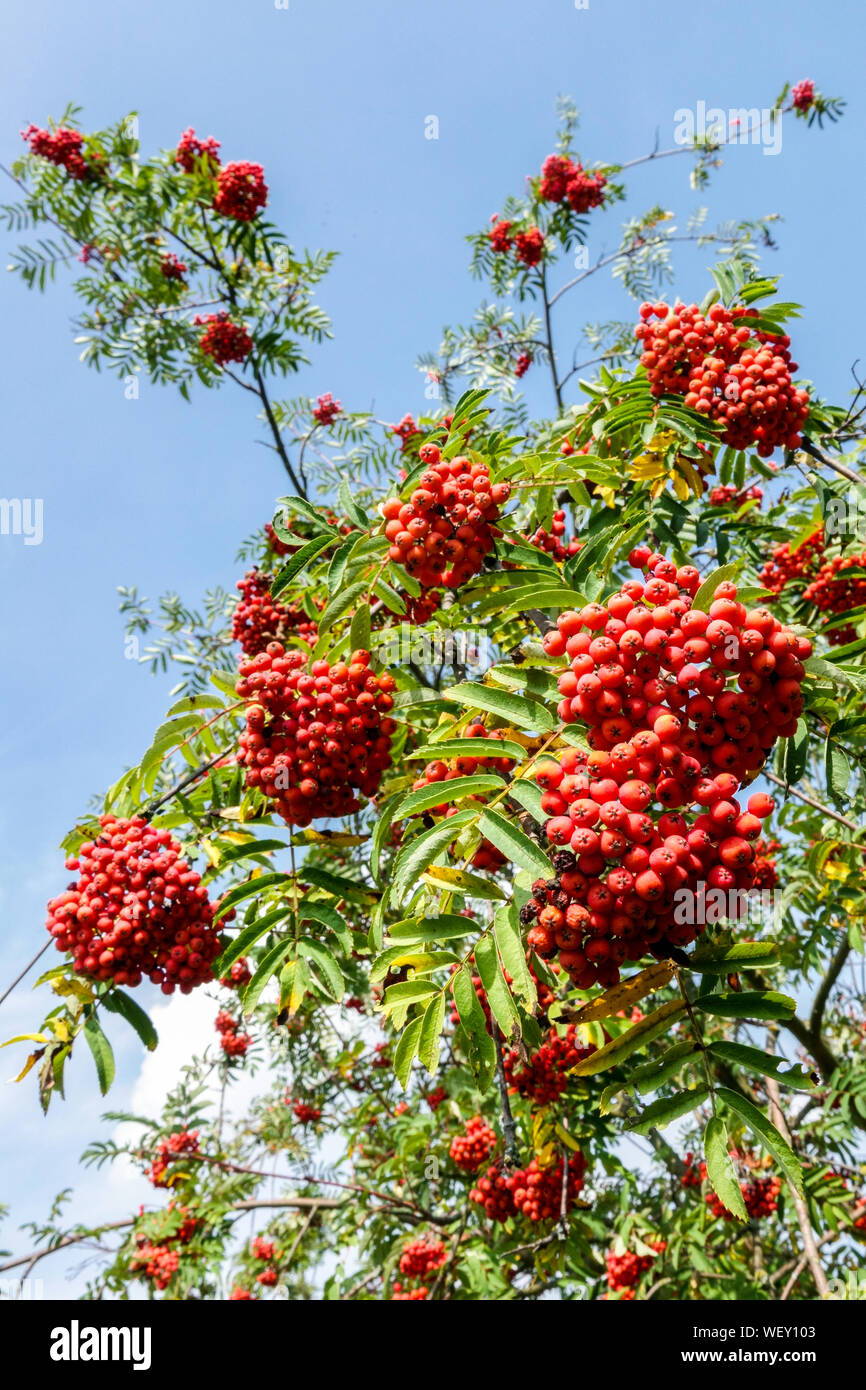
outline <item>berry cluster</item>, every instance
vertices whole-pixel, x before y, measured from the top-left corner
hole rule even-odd
[[[567,542],[563,539],[566,531],[566,513],[562,510],[558,510],[553,513],[550,533],[540,525],[534,533],[525,538],[529,544],[553,556],[556,561],[560,563],[580,551],[583,543],[574,537]]]
[[[252,657],[265,650],[271,641],[285,642],[290,632],[311,647],[317,639],[317,625],[302,609],[294,605],[288,607],[271,597],[269,576],[255,567],[236,584],[241,596],[232,619],[232,639],[240,644],[247,657]]]
[[[144,1172],[154,1187],[164,1187],[170,1185],[165,1176],[170,1166],[187,1156],[197,1154],[199,1150],[199,1131],[189,1131],[183,1129],[158,1142],[156,1154],[150,1167]]]
[[[542,166],[538,195],[541,201],[559,204],[566,200],[576,213],[583,214],[603,204],[607,180],[603,175],[587,173],[581,164],[562,154],[547,156]]]
[[[777,1176],[752,1176],[747,1182],[740,1184],[745,1205],[750,1219],[757,1219],[772,1215],[776,1211],[781,1184]],[[695,1165],[693,1153],[689,1152],[685,1157],[685,1172],[681,1179],[681,1185],[685,1187],[699,1187],[707,1181],[707,1166],[705,1161]],[[711,1187],[705,1194],[704,1200],[714,1218],[735,1219]],[[748,1158],[744,1158],[734,1150],[729,1155],[736,1162],[749,1162]]]
[[[845,613],[866,603],[866,579],[861,575],[847,575],[846,571],[853,569],[866,569],[866,552],[843,557],[838,556],[826,561],[803,593],[804,600],[811,603],[822,612],[833,614]],[[856,628],[847,624],[841,627],[832,628],[827,634],[830,645],[841,645],[856,638]]]
[[[405,453],[410,447],[411,441],[421,433],[415,420],[411,413],[406,413],[399,423],[391,426],[391,432],[401,439],[401,452]]]
[[[562,1209],[562,1189],[565,1181],[565,1210],[569,1211],[582,1188],[586,1162],[580,1151],[569,1156],[567,1174],[564,1173],[562,1156],[552,1167],[542,1167],[534,1157],[525,1170],[515,1170],[510,1177],[512,1196],[516,1210],[534,1221],[558,1219]]]
[[[522,353],[518,356],[515,366],[514,373],[516,378],[520,379],[525,375],[534,360],[532,354]]]
[[[497,1140],[495,1132],[484,1120],[481,1116],[475,1116],[467,1122],[465,1133],[454,1137],[450,1147],[450,1157],[457,1166],[469,1172],[475,1172],[490,1158],[496,1146]]]
[[[102,981],[113,980],[117,985],[137,986],[145,975],[170,995],[178,985],[183,993],[211,979],[211,962],[219,953],[219,938],[213,924],[214,907],[200,878],[180,856],[180,846],[165,829],[153,829],[142,816],[120,820],[109,814],[100,817],[100,835],[82,844],[77,857],[68,858],[66,868],[80,872],[76,882],[48,904],[47,927],[59,950],[72,952],[75,972]]]
[[[247,700],[246,727],[240,739],[238,759],[247,768],[246,785],[260,788],[287,823],[308,826],[314,818],[347,815],[357,808],[356,790],[372,797],[390,761],[390,738],[396,726],[387,713],[393,706],[394,679],[387,671],[377,676],[369,669],[370,654],[363,650],[353,652],[349,662],[314,661],[308,672],[301,652],[287,652],[276,640],[254,658],[241,662],[237,694]]]
[[[278,1281],[278,1273],[272,1264],[275,1254],[275,1244],[273,1240],[258,1236],[253,1239],[251,1246],[251,1254],[254,1261],[265,1264],[267,1267],[256,1274],[256,1282],[265,1287],[274,1287]]]
[[[427,1287],[423,1285],[412,1287],[406,1287],[399,1281],[395,1281],[392,1285],[392,1290],[391,1301],[426,1301],[429,1295],[429,1291]]]
[[[559,676],[559,718],[588,725],[590,753],[573,747],[536,767],[549,842],[571,848],[554,856],[555,878],[533,884],[533,896],[520,912],[524,926],[535,921],[527,940],[543,959],[560,952],[560,963],[580,988],[615,984],[622,961],[636,960],[659,941],[683,947],[696,937],[696,925],[676,923],[674,893],[702,882],[723,890],[752,887],[754,847],[774,802],[761,792],[751,796],[746,812],[734,797],[741,784],[753,780],[777,738],[794,733],[804,703],[800,686],[811,644],[785,627],[766,609],[746,610],[733,583],[720,583],[707,612],[691,607],[701,577],[694,567],[678,567],[642,546],[630,552],[630,564],[648,569],[646,581],[629,580],[605,604],[589,603],[579,612],[564,612],[542,641],[549,654],[569,656],[571,667]],[[702,812],[693,820],[684,813],[695,804]]]
[[[815,96],[814,82],[810,79],[805,79],[793,85],[791,90],[792,106],[797,111],[807,111],[814,104]]]
[[[233,1287],[229,1297],[229,1301],[256,1301],[253,1294],[249,1290],[237,1285]]]
[[[203,141],[197,140],[193,127],[183,132],[175,152],[175,163],[188,174],[193,172],[198,161],[205,157],[209,171],[214,172],[219,168],[220,162],[218,151],[221,143],[210,136]]]
[[[206,326],[199,338],[199,347],[203,355],[211,358],[219,366],[232,362],[242,363],[248,358],[253,346],[252,339],[244,326],[233,322],[226,312],[202,316],[196,315],[192,321],[195,326]]]
[[[71,178],[81,181],[98,177],[99,166],[82,155],[83,137],[79,132],[65,127],[60,127],[53,132],[31,125],[27,129],[21,132],[22,138],[29,142],[31,153],[44,158],[58,167],[62,167]]]
[[[164,278],[170,281],[181,281],[188,270],[188,266],[177,257],[171,253],[167,253],[162,258],[160,265],[160,269]]]
[[[300,1124],[306,1125],[317,1122],[321,1117],[322,1113],[321,1109],[305,1102],[297,1098],[292,1104],[293,1113]]]
[[[448,1258],[445,1243],[436,1238],[426,1237],[409,1242],[402,1251],[399,1262],[399,1271],[407,1277],[423,1279],[442,1267]]]
[[[825,542],[823,528],[818,528],[814,533],[801,542],[793,550],[787,542],[774,547],[769,560],[765,564],[759,574],[759,583],[773,594],[779,594],[790,584],[796,584],[815,575],[821,567]]]
[[[382,507],[390,559],[404,565],[426,590],[444,586],[455,589],[481,570],[484,558],[494,548],[494,529],[502,506],[511,494],[508,482],[492,484],[487,464],[461,456],[445,461],[436,445],[429,443],[421,446],[419,457],[426,467],[407,503],[396,497],[388,499]]]
[[[130,1273],[141,1273],[153,1282],[157,1289],[164,1290],[168,1285],[179,1267],[180,1259],[179,1252],[166,1245],[155,1245],[142,1238],[138,1249],[130,1261]]]
[[[751,486],[747,488],[739,489],[734,485],[720,485],[711,489],[708,499],[709,505],[714,507],[731,505],[736,507],[740,507],[749,500],[756,500],[760,503],[763,497],[763,489],[758,486]]]
[[[564,1173],[562,1156],[553,1166],[542,1167],[534,1157],[525,1169],[517,1169],[508,1174],[495,1165],[491,1167],[470,1193],[470,1200],[483,1207],[489,1220],[503,1222],[520,1213],[534,1221],[557,1219],[561,1216],[563,1197],[563,1182],[565,1182],[565,1211],[570,1210],[583,1186],[586,1162],[582,1154],[577,1152],[569,1157],[567,1174]]]
[[[767,458],[776,447],[797,448],[809,405],[808,393],[795,387],[792,376],[798,365],[790,360],[788,336],[753,332],[742,320],[755,316],[740,306],[730,310],[716,302],[703,315],[697,305],[686,306],[678,302],[672,310],[666,303],[646,303],[640,306],[641,323],[635,328],[635,336],[643,341],[641,361],[646,370],[652,394],[683,393],[685,404],[724,425],[723,442],[740,450],[756,444],[759,455]]]
[[[569,1071],[596,1050],[593,1044],[586,1045],[580,1042],[575,1024],[571,1024],[561,1036],[555,1028],[551,1028],[547,1039],[536,1051],[530,1061],[521,1065],[518,1053],[511,1049],[505,1051],[503,1059],[507,1083],[524,1098],[539,1106],[545,1106],[555,1101],[567,1088]]]
[[[341,402],[333,399],[332,394],[328,392],[318,397],[316,405],[311,413],[319,425],[329,426],[341,412]]]
[[[226,1056],[231,1058],[244,1056],[252,1043],[252,1037],[247,1032],[239,1032],[239,1020],[235,1019],[232,1014],[225,1010],[220,1010],[215,1019],[215,1027],[220,1036],[221,1047]]]
[[[213,203],[214,211],[242,222],[252,221],[267,202],[268,188],[264,181],[263,170],[261,164],[244,161],[228,163],[219,171],[216,192]]]
[[[620,1256],[608,1251],[606,1258],[608,1288],[612,1291],[618,1293],[623,1300],[633,1300],[635,1296],[635,1289],[643,1274],[650,1268],[657,1256],[666,1249],[666,1242],[662,1240],[648,1242],[649,1247],[656,1251],[657,1255],[640,1255],[627,1251]]]
[[[431,1111],[435,1113],[441,1104],[448,1099],[448,1093],[443,1086],[438,1086],[426,1094],[425,1099]]]
[[[487,234],[494,254],[507,254],[513,250],[517,260],[530,268],[540,263],[543,257],[545,245],[544,233],[535,224],[524,231],[512,232],[513,225],[510,221],[501,219],[496,215],[491,219],[493,225]]]
[[[252,977],[248,963],[245,957],[241,957],[233,963],[228,975],[222,978],[220,983],[227,988],[241,988],[247,984]]]
[[[774,854],[780,847],[780,841],[759,838],[754,845],[755,857],[753,861],[754,875],[753,886],[757,889],[771,889],[777,886],[780,880],[776,861]]]

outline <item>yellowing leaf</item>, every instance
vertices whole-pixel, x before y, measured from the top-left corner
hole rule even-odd
[[[622,1010],[631,1007],[643,997],[666,986],[673,976],[673,968],[668,962],[659,962],[614,986],[575,1012],[565,1015],[571,1023],[582,1024],[613,1017]]]

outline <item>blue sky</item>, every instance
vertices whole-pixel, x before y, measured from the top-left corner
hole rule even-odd
[[[391,419],[424,409],[423,382],[412,366],[416,352],[436,346],[443,323],[468,318],[482,291],[468,276],[465,234],[483,224],[553,147],[555,97],[569,93],[582,111],[578,148],[586,161],[627,159],[671,143],[678,108],[769,106],[783,81],[812,76],[821,90],[850,102],[843,123],[820,132],[788,121],[779,158],[753,147],[733,148],[705,194],[689,190],[687,157],[635,170],[629,203],[597,217],[590,238],[590,258],[614,248],[621,218],[659,201],[675,210],[680,226],[698,205],[708,205],[709,221],[779,212],[778,249],[764,264],[785,275],[784,294],[806,308],[795,357],[825,395],[842,399],[862,345],[862,278],[851,268],[863,218],[862,8],[849,0],[826,7],[790,0],[783,11],[738,0],[700,11],[642,0],[593,0],[581,11],[569,0],[358,4],[350,0],[290,0],[286,11],[269,0],[195,0],[134,6],[90,0],[88,6],[7,7],[0,18],[0,160],[8,165],[21,149],[18,130],[78,102],[88,125],[99,126],[137,108],[144,150],[171,146],[187,125],[222,140],[224,157],[261,160],[271,191],[269,213],[299,247],[338,249],[342,255],[319,297],[333,317],[336,337],[286,390],[291,395],[331,390],[345,405]],[[45,499],[42,545],[0,536],[0,609],[5,640],[0,748],[3,765],[0,990],[42,943],[44,903],[67,879],[56,845],[87,801],[142,752],[167,705],[170,680],[154,681],[125,657],[114,587],[134,583],[147,595],[174,588],[194,603],[209,586],[233,583],[237,542],[268,516],[283,483],[276,461],[252,443],[257,427],[243,392],[197,393],[191,405],[148,385],[130,402],[118,381],[81,368],[68,324],[75,302],[65,287],[38,298],[7,274],[0,281],[2,379],[5,389],[2,495]],[[15,1205],[0,1246],[12,1244],[14,1223],[41,1215],[54,1192],[82,1180],[76,1161],[103,1111],[87,1058],[72,1067],[67,1104],[42,1121],[31,1085],[0,1089],[0,1192]],[[624,292],[600,275],[559,308],[561,340],[568,350],[582,323],[631,313]],[[86,1212],[122,1216],[147,1190],[106,1187],[89,1175],[83,1179]],[[125,1107],[140,1077],[138,1046],[119,1032],[115,1108]],[[38,1003],[22,985],[3,1010],[2,1037],[39,1023]],[[684,252],[675,288],[687,299],[703,297],[708,253]],[[47,1290],[63,1297],[61,1259],[42,1267]],[[526,382],[532,404],[548,409],[544,380],[531,372]],[[438,116],[439,140],[424,139],[425,117]],[[14,1074],[12,1050],[0,1054],[2,1078]]]

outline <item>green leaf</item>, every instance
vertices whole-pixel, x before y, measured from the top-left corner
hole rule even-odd
[[[369,650],[371,643],[371,613],[369,604],[365,603],[358,606],[353,614],[350,626],[350,646],[352,650]]]
[[[361,580],[349,585],[347,588],[333,596],[326,606],[318,621],[318,630],[320,638],[329,631],[333,624],[343,617],[361,596],[366,594],[369,588],[367,581]]]
[[[664,1097],[654,1102],[643,1111],[639,1119],[625,1126],[629,1132],[642,1135],[647,1134],[650,1129],[663,1127],[685,1114],[698,1108],[711,1092],[707,1083],[702,1083],[691,1090],[679,1092],[671,1097]]]
[[[806,721],[802,718],[798,719],[796,734],[785,740],[784,778],[788,785],[794,784],[802,778],[808,762],[809,730]]]
[[[433,999],[427,1007],[423,1016],[417,1056],[431,1076],[437,1072],[441,1046],[440,1037],[444,1023],[446,1006],[445,995],[443,991],[437,998]]]
[[[327,992],[337,1001],[341,1000],[344,990],[344,979],[338,963],[324,946],[308,937],[300,937],[297,944],[299,953],[316,966]]]
[[[717,1099],[741,1116],[767,1149],[777,1160],[798,1193],[803,1196],[803,1179],[800,1164],[790,1147],[773,1124],[767,1118],[749,1099],[740,1093],[724,1087],[718,1087],[716,1091]]]
[[[472,972],[465,964],[453,977],[452,990],[459,1017],[467,1039],[470,1066],[474,1072],[479,1089],[484,1093],[493,1078],[496,1062],[495,1044],[487,1029],[486,1019],[472,982]]]
[[[513,780],[509,789],[509,797],[515,800],[532,815],[536,822],[543,825],[550,817],[549,813],[543,810],[541,803],[542,793],[536,782],[523,778]]]
[[[148,1051],[153,1051],[158,1043],[158,1034],[149,1016],[130,996],[116,987],[104,995],[101,1001],[104,1008],[123,1017],[130,1025],[144,1044]]]
[[[494,939],[489,935],[483,935],[476,943],[474,955],[476,964],[491,1011],[505,1038],[510,1040],[520,1033],[520,1019],[516,1005],[503,975]]]
[[[438,987],[428,981],[420,980],[411,980],[392,985],[386,989],[381,1011],[387,1013],[399,1006],[427,999],[440,992]]]
[[[509,821],[498,811],[487,809],[479,817],[479,827],[483,834],[512,862],[536,876],[548,878],[553,874],[551,862],[538,846],[520,828]]]
[[[827,787],[834,800],[839,801],[843,800],[846,795],[851,775],[851,767],[849,759],[844,749],[828,737],[825,746],[825,772]]]
[[[348,479],[342,477],[339,488],[339,500],[344,512],[353,523],[362,530],[369,530],[370,520],[354,499]]]
[[[527,750],[521,745],[511,740],[474,737],[461,739],[453,739],[429,742],[418,749],[405,753],[406,760],[425,761],[467,756],[472,757],[505,757],[523,761],[527,759]]]
[[[541,732],[552,732],[556,727],[556,721],[545,706],[515,694],[473,682],[464,682],[442,691],[443,697],[460,703],[470,708],[483,710],[497,715],[520,729]]]
[[[83,1032],[94,1059],[101,1095],[105,1095],[110,1088],[115,1076],[115,1062],[112,1048],[99,1023],[95,1014],[90,1014],[84,1023]]]
[[[692,601],[692,609],[708,612],[715,593],[721,583],[735,578],[739,568],[739,564],[728,564],[720,567],[707,577],[700,586]]]
[[[574,1075],[581,1076],[593,1075],[617,1065],[638,1049],[669,1029],[678,1018],[686,1012],[686,1007],[682,1000],[674,1000],[658,1008],[627,1031],[578,1063],[572,1070]]]
[[[779,964],[779,954],[777,946],[764,942],[741,942],[719,950],[704,950],[693,954],[689,959],[688,969],[698,973],[726,975],[733,971],[764,968],[768,968]]]
[[[512,903],[497,910],[494,916],[494,934],[504,970],[510,975],[515,993],[525,1001],[527,1007],[531,1012],[535,1008],[537,1001],[537,991],[526,960],[525,950],[519,928],[516,903]]]
[[[460,893],[468,897],[477,898],[487,901],[503,901],[507,895],[496,883],[469,872],[448,867],[432,866],[422,876],[423,881],[439,891],[444,892]]]
[[[785,1059],[744,1044],[724,1041],[710,1043],[707,1050],[710,1054],[728,1062],[738,1063],[744,1067],[775,1079],[781,1084],[796,1090],[813,1091],[815,1084],[812,1074],[800,1064],[790,1063]]]
[[[422,1021],[421,1016],[411,1020],[403,1031],[395,1049],[393,1066],[396,1075],[404,1091],[407,1089],[412,1065],[415,1058],[420,1040]]]
[[[447,965],[459,963],[459,958],[449,951],[429,951],[414,949],[423,943],[407,942],[388,947],[377,958],[370,972],[370,981],[374,984],[386,978],[393,967],[410,966],[417,972],[424,974]]]
[[[642,1095],[650,1094],[677,1074],[686,1062],[698,1054],[697,1043],[686,1041],[674,1045],[654,1060],[637,1068],[630,1073],[629,1083],[634,1085]]]
[[[442,914],[436,917],[416,919],[408,918],[394,924],[388,928],[388,938],[393,941],[407,943],[450,940],[464,937],[476,931],[476,925],[472,919],[456,914]]]
[[[321,888],[337,898],[345,898],[351,901],[362,902],[380,897],[377,890],[341,875],[305,863],[299,867],[298,877],[301,882],[308,885]]]
[[[796,1010],[796,1001],[791,997],[772,991],[758,992],[745,991],[740,993],[700,995],[693,1002],[693,1006],[714,1016],[745,1019],[787,1019],[793,1016]]]
[[[245,954],[252,946],[278,922],[291,915],[291,908],[286,904],[271,910],[247,925],[234,937],[221,954],[213,963],[213,972],[216,979],[225,975],[235,961]]]
[[[295,578],[334,541],[334,534],[329,532],[328,535],[315,537],[297,550],[279,571],[273,580],[270,587],[271,597],[276,599],[290,586]]]
[[[419,877],[454,840],[460,827],[474,818],[476,813],[470,810],[464,810],[423,832],[400,850],[394,865],[390,891],[398,897],[407,886],[415,885]]]
[[[263,957],[257,969],[243,992],[242,998],[244,1015],[249,1016],[255,1007],[266,985],[282,964],[288,954],[294,950],[294,940],[290,935],[276,942]]]
[[[280,884],[288,885],[291,881],[290,876],[284,873],[273,872],[260,875],[244,882],[231,889],[224,895],[214,913],[214,921],[220,920],[232,908],[238,903],[265,890]]]
[[[316,902],[312,903],[305,901],[299,911],[299,916],[302,923],[313,922],[326,927],[335,935],[344,953],[349,956],[353,948],[353,943],[351,930],[339,913],[330,905]]]
[[[409,793],[401,800],[393,812],[392,818],[398,820],[424,811],[440,805],[451,804],[464,798],[486,792],[501,790],[505,784],[502,778],[494,774],[462,776],[427,785]]]
[[[722,1118],[714,1116],[708,1121],[704,1135],[704,1147],[708,1178],[714,1191],[727,1210],[740,1222],[748,1221],[748,1213],[729,1153],[729,1141],[726,1127]]]

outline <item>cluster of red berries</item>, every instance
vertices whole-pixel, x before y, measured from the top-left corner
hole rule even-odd
[[[769,560],[765,564],[759,574],[759,582],[766,589],[775,594],[779,594],[790,584],[796,585],[801,581],[811,579],[819,570],[823,561],[825,540],[822,526],[792,549],[787,542],[774,547]]]
[[[185,1157],[197,1154],[199,1150],[199,1130],[189,1131],[183,1129],[159,1141],[155,1157],[145,1174],[155,1188],[169,1186],[165,1174],[172,1165]]]
[[[260,164],[237,160],[220,169],[217,180],[217,189],[213,203],[214,211],[242,222],[250,222],[267,203],[268,189],[264,181],[263,169]]]
[[[31,125],[27,129],[21,132],[22,138],[30,143],[31,154],[39,156],[64,169],[71,178],[81,181],[98,177],[99,166],[82,154],[83,138],[79,132],[65,127],[60,127],[53,132]]]
[[[321,1109],[305,1102],[297,1098],[292,1104],[292,1109],[295,1116],[299,1123],[304,1125],[317,1122],[321,1117],[322,1113]],[[289,1102],[289,1098],[287,1098],[287,1105]]]
[[[431,1111],[435,1113],[441,1104],[448,1099],[448,1093],[443,1086],[438,1086],[426,1094],[425,1099]]]
[[[503,1059],[506,1078],[511,1088],[538,1106],[545,1106],[555,1101],[568,1087],[568,1072],[597,1049],[594,1045],[581,1043],[575,1025],[571,1024],[561,1036],[555,1028],[551,1028],[547,1039],[536,1051],[529,1062],[521,1064],[518,1053],[511,1049],[505,1051]]]
[[[675,892],[703,883],[722,890],[752,887],[754,843],[774,805],[769,795],[754,793],[745,812],[734,796],[740,785],[753,779],[778,737],[794,734],[803,705],[800,685],[811,644],[785,627],[766,609],[746,610],[733,583],[720,583],[707,612],[691,607],[701,576],[692,566],[679,567],[641,545],[629,554],[631,565],[648,569],[647,580],[629,580],[605,604],[589,603],[579,612],[564,612],[542,641],[550,656],[568,655],[572,664],[559,678],[559,718],[588,725],[590,752],[571,747],[536,768],[550,843],[571,848],[553,858],[556,878],[533,884],[533,898],[520,910],[524,926],[535,920],[527,941],[544,959],[560,952],[560,962],[580,988],[615,984],[623,960],[636,960],[660,940],[681,947],[694,940],[699,926],[675,921]],[[703,812],[692,820],[683,813],[694,804]]]
[[[229,1297],[229,1301],[256,1301],[253,1294],[249,1290],[237,1285],[233,1287]]]
[[[436,445],[428,443],[421,446],[419,457],[426,467],[407,503],[396,497],[388,499],[382,507],[390,559],[404,565],[425,589],[440,587],[456,588],[480,571],[485,556],[493,550],[495,524],[511,492],[508,482],[491,483],[488,465],[461,456],[445,461]]]
[[[265,651],[241,663],[237,694],[248,701],[245,732],[241,735],[238,759],[246,768],[246,785],[260,788],[288,824],[309,825],[314,818],[347,815],[358,807],[356,791],[372,797],[391,759],[390,739],[396,725],[387,713],[393,706],[394,678],[387,672],[377,675],[370,670],[370,652],[354,651],[349,662],[314,661],[308,671],[301,652],[287,652],[279,642],[270,642]]]
[[[440,607],[443,595],[437,590],[430,590],[416,597],[406,594],[401,595],[406,606],[406,616],[408,621],[415,625],[420,625],[429,621]]]
[[[252,1043],[252,1036],[245,1032],[239,1032],[239,1022],[232,1014],[225,1010],[220,1010],[216,1017],[215,1024],[216,1031],[220,1034],[220,1044],[224,1053],[231,1058],[244,1056]]]
[[[519,379],[524,376],[533,362],[533,355],[526,353],[520,353],[516,361],[514,372],[515,377]]]
[[[656,1255],[640,1255],[627,1251],[619,1256],[609,1251],[606,1257],[607,1281],[609,1290],[619,1293],[622,1300],[633,1300],[635,1296],[635,1289],[643,1274],[651,1267],[658,1255],[666,1249],[666,1242],[662,1240],[647,1242],[648,1246],[656,1251]]]
[[[251,1246],[251,1252],[253,1260],[264,1264],[268,1267],[256,1274],[256,1281],[264,1287],[274,1287],[278,1281],[278,1273],[271,1263],[274,1258],[275,1250],[275,1244],[273,1240],[258,1236],[253,1239]]]
[[[750,1219],[757,1219],[771,1215],[776,1211],[781,1185],[780,1180],[773,1176],[754,1176],[740,1185],[745,1205]],[[689,1152],[685,1157],[686,1170],[680,1181],[683,1187],[700,1187],[707,1181],[707,1166],[705,1161],[695,1165],[693,1153]],[[714,1218],[734,1219],[712,1188],[705,1193],[704,1200]],[[736,1161],[743,1161],[742,1156],[735,1151],[731,1151],[730,1157]]]
[[[233,963],[228,975],[222,978],[220,983],[227,988],[241,988],[249,982],[252,976],[246,957],[241,957]]]
[[[405,453],[409,448],[412,440],[421,433],[417,424],[411,413],[406,413],[399,423],[391,426],[391,432],[401,439],[401,452]]]
[[[130,1261],[130,1273],[141,1273],[153,1282],[157,1289],[164,1290],[168,1285],[179,1267],[180,1253],[166,1245],[156,1245],[142,1239],[138,1249]]]
[[[495,1131],[487,1124],[481,1116],[475,1116],[467,1122],[465,1133],[454,1137],[450,1147],[450,1157],[457,1166],[469,1172],[475,1172],[488,1160],[496,1147],[497,1139]]]
[[[242,363],[248,358],[253,346],[253,340],[244,326],[233,322],[226,312],[202,316],[196,315],[193,320],[194,326],[205,326],[205,330],[198,339],[199,347],[203,355],[211,358],[219,366],[232,362]]]
[[[547,157],[542,166],[538,195],[541,201],[559,204],[566,200],[576,213],[583,214],[603,204],[607,180],[603,175],[587,173],[581,164],[562,154],[554,154]]]
[[[317,625],[302,609],[294,605],[288,607],[271,597],[269,576],[255,567],[235,584],[241,596],[232,619],[232,639],[240,644],[243,651],[250,658],[265,650],[271,641],[285,641],[291,632],[309,646],[314,645],[317,638]]]
[[[791,92],[792,105],[795,110],[806,111],[813,105],[815,98],[814,82],[810,79],[805,79],[793,85]]]
[[[211,136],[202,141],[197,139],[193,127],[183,132],[175,152],[175,163],[187,173],[193,173],[197,162],[204,156],[210,171],[214,172],[220,165],[219,154],[220,142]]]
[[[392,1285],[392,1290],[391,1301],[426,1301],[429,1295],[429,1291],[427,1287],[423,1285],[412,1287],[406,1287],[399,1281],[395,1281]]]
[[[720,485],[711,489],[708,500],[709,505],[714,507],[732,505],[740,508],[746,501],[753,500],[762,501],[763,495],[763,489],[758,486],[751,486],[747,488],[739,489],[734,485]]]
[[[513,250],[516,257],[523,264],[530,268],[540,263],[543,257],[545,244],[544,235],[540,228],[534,225],[524,231],[514,233],[512,221],[500,219],[496,214],[492,219],[493,225],[488,235],[494,254],[507,254]]]
[[[332,394],[328,392],[318,397],[316,405],[313,409],[312,414],[317,423],[323,426],[329,426],[341,412],[341,402],[333,399]]]
[[[843,557],[837,556],[822,564],[817,574],[803,592],[803,599],[818,608],[821,612],[833,614],[845,613],[866,603],[866,579],[860,575],[849,575],[845,572],[852,569],[866,569],[866,552]],[[853,624],[831,629],[827,634],[830,645],[841,645],[856,638],[856,630]]]
[[[160,265],[161,272],[165,279],[172,281],[181,281],[188,270],[188,266],[172,253],[167,253],[162,258]]]
[[[445,1243],[435,1238],[426,1237],[408,1243],[402,1251],[399,1262],[399,1271],[407,1277],[423,1279],[442,1267],[448,1258]]]
[[[109,814],[100,817],[100,835],[82,844],[77,856],[67,859],[66,868],[80,872],[76,882],[48,904],[47,928],[60,950],[72,953],[75,972],[102,981],[113,980],[117,985],[137,986],[145,975],[170,995],[178,985],[183,993],[212,978],[211,963],[219,953],[219,939],[213,923],[214,908],[199,876],[181,856],[181,847],[166,830],[152,828],[145,818],[119,819]]]
[[[741,321],[755,315],[741,306],[730,310],[715,302],[704,315],[697,305],[646,303],[640,306],[641,323],[635,328],[635,336],[643,341],[641,361],[646,370],[652,394],[677,393],[684,395],[684,404],[724,424],[723,442],[740,450],[756,444],[759,455],[767,458],[777,446],[796,449],[809,407],[808,393],[795,387],[791,375],[798,369],[789,354],[790,339],[786,336],[755,332]]]
[[[772,839],[759,838],[754,844],[755,857],[753,861],[754,875],[753,887],[760,890],[773,888],[777,886],[780,880],[776,861],[774,854],[780,847],[780,842]]]
[[[535,1221],[558,1219],[562,1211],[563,1185],[565,1181],[565,1211],[570,1210],[583,1187],[586,1161],[579,1151],[569,1157],[567,1176],[564,1172],[562,1156],[554,1165],[542,1167],[534,1157],[525,1168],[506,1173],[496,1165],[491,1167],[470,1193],[470,1200],[483,1207],[489,1220],[503,1222],[519,1214]]]
[[[534,533],[526,538],[529,544],[553,556],[556,561],[560,563],[580,551],[583,543],[576,538],[564,541],[566,529],[566,513],[562,510],[558,510],[553,513],[550,532],[539,526]]]

